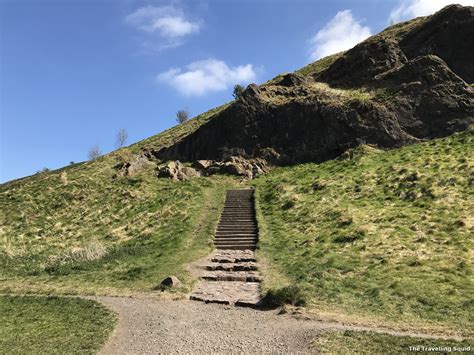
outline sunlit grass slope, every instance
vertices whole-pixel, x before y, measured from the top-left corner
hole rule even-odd
[[[72,298],[42,297],[0,296],[1,321],[0,330],[0,348],[2,354],[95,354],[106,341],[116,322],[116,317],[113,313],[94,301]]]
[[[431,339],[403,336],[399,336],[369,332],[360,332],[348,331],[333,331],[323,332],[316,337],[312,342],[312,346],[323,354],[384,354],[388,355],[411,354],[417,352],[443,354],[454,352],[462,353],[471,351],[474,344],[473,339],[467,339],[462,341],[458,341],[438,339]]]
[[[1,282],[0,291],[6,292],[29,291],[35,292],[100,293],[119,293],[135,291],[150,291],[168,274],[175,274],[186,282],[190,281],[184,269],[187,263],[207,253],[211,247],[212,233],[217,220],[225,189],[235,183],[234,178],[219,176],[208,178],[199,178],[183,182],[175,182],[155,177],[154,164],[144,164],[139,172],[132,176],[116,176],[115,166],[122,161],[132,158],[142,150],[152,147],[157,149],[170,143],[184,132],[190,133],[217,111],[213,111],[130,147],[111,153],[96,160],[37,175],[0,185],[0,276]]]
[[[384,152],[364,145],[348,153],[338,160],[276,169],[269,174],[255,180],[262,233],[261,238],[261,254],[274,264],[274,271],[284,276],[285,282],[298,286],[307,305],[316,308],[357,315],[380,316],[388,320],[448,326],[469,331],[474,313],[472,297],[474,293],[473,274],[474,179],[473,170],[474,159],[473,134],[471,130],[448,137]],[[267,276],[267,288],[278,288],[284,286],[282,278],[272,277],[271,271]]]

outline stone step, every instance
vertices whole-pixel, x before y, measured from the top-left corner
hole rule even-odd
[[[245,231],[236,231],[232,232],[226,231],[222,231],[224,232],[220,232],[216,233],[215,238],[216,239],[237,238],[243,238],[243,239],[247,238],[258,239],[258,233]]]
[[[228,214],[239,213],[246,213],[253,214],[254,212],[254,211],[250,209],[236,208],[234,209],[224,209],[222,213]]]
[[[257,243],[234,243],[230,242],[232,243],[219,243],[215,244],[216,249],[222,249],[239,250],[243,250],[247,249],[254,250],[257,248]]]
[[[211,260],[212,263],[247,263],[251,262],[255,264],[256,260],[254,257],[250,256],[246,257],[244,256],[236,257],[224,255],[215,255]]]
[[[261,277],[259,273],[254,271],[216,271],[214,272],[210,272],[203,275],[202,279],[210,281],[231,281],[252,282],[261,282]]]
[[[251,236],[255,238],[258,238],[258,233],[254,230],[222,230],[216,232],[215,238],[224,237],[232,237],[230,238],[238,237],[242,235],[249,236]]]
[[[240,227],[219,227],[216,229],[216,233],[236,232],[242,232],[247,233],[258,234],[258,228],[250,226],[248,228],[242,227],[238,226]]]
[[[222,304],[226,305],[230,305],[230,300],[225,298],[221,298],[196,292],[193,292],[190,296],[190,300],[201,301],[201,302],[210,303]]]
[[[235,246],[244,245],[257,245],[258,243],[259,242],[255,239],[232,239],[228,240],[219,240],[214,242],[215,247],[219,247],[227,245],[237,245]]]
[[[253,229],[257,229],[257,224],[251,221],[248,221],[244,223],[240,224],[240,222],[230,221],[224,221],[227,223],[222,224],[218,224],[218,229],[222,227],[226,227],[233,226],[232,229],[236,229],[242,227],[244,227],[244,229],[253,228]]]
[[[257,305],[260,300],[260,283],[254,282],[224,281],[210,281],[212,282],[201,281],[193,291],[190,297],[191,300],[201,301],[208,303],[214,303],[235,305],[244,306],[252,306],[251,304]]]
[[[224,217],[236,217],[234,216],[241,217],[239,216],[247,217],[251,219],[252,219],[256,216],[255,215],[254,213],[234,212],[230,213],[228,212],[226,212],[221,214],[221,219]]]
[[[253,250],[257,249],[257,245],[256,244],[246,245],[236,245],[231,244],[227,245],[215,245],[216,249],[221,250]]]
[[[214,244],[217,249],[222,249],[234,247],[238,247],[241,249],[250,248],[254,248],[258,245],[256,241],[229,241],[227,242],[218,242]]]
[[[256,222],[255,220],[243,219],[225,219],[220,221],[219,226],[222,225],[252,225],[256,226]]]
[[[257,237],[255,236],[224,236],[217,239],[215,240],[215,244],[232,243],[240,244],[245,243],[253,243],[251,244],[257,243]]]
[[[243,240],[237,241],[239,240],[233,241],[234,240],[231,240],[227,241],[218,241],[213,244],[218,248],[223,248],[227,246],[237,246],[244,247],[246,246],[253,247],[257,245],[257,240]]]
[[[255,217],[255,214],[250,212],[223,212],[221,215],[221,219],[224,217],[244,216],[246,217],[253,218]]]
[[[254,216],[252,215],[248,215],[250,216],[223,216],[220,218],[220,222],[225,222],[237,220],[242,221],[244,221],[256,223],[256,220]]]
[[[224,209],[241,208],[253,209],[253,207],[254,207],[252,202],[248,202],[250,203],[240,203],[224,204]]]
[[[249,232],[251,233],[256,232],[258,233],[258,228],[255,226],[241,227],[243,226],[229,227],[226,226],[222,227],[217,227],[216,232],[234,231],[239,230]]]
[[[252,200],[247,200],[249,201],[229,201],[224,203],[224,208],[242,208],[240,207],[252,208],[253,210],[254,204]]]
[[[224,208],[243,208],[241,207],[250,208],[254,209],[254,205],[253,201],[249,200],[250,201],[233,201],[224,203]]]
[[[211,271],[217,271],[215,270],[224,271],[257,271],[257,266],[256,262],[232,262],[228,263],[222,262],[223,263],[215,262],[217,263],[212,263],[205,266],[205,269]]]
[[[233,234],[237,233],[238,234],[242,233],[247,234],[254,234],[258,235],[258,231],[257,228],[251,228],[253,227],[245,228],[240,227],[236,228],[219,228],[216,230],[216,234],[220,234],[227,233]]]

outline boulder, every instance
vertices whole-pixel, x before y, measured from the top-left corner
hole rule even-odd
[[[182,164],[179,160],[173,162],[169,162],[163,166],[159,166],[157,169],[157,176],[160,178],[169,178],[176,181],[180,181],[187,180],[194,177],[200,176],[200,172],[191,167],[187,167]]]
[[[161,282],[156,288],[155,286],[155,290],[159,290],[163,291],[170,288],[177,288],[181,286],[181,283],[179,279],[175,276],[172,275],[167,277],[163,280]]]
[[[206,169],[213,164],[213,161],[211,160],[195,160],[192,165],[195,169],[200,170],[204,170]]]
[[[137,174],[149,164],[149,159],[145,156],[137,155],[128,161],[122,162],[113,167],[117,171],[116,176],[133,176]]]

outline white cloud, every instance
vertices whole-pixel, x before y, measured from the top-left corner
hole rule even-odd
[[[188,65],[185,70],[174,68],[162,73],[157,76],[157,80],[165,83],[171,86],[186,96],[201,96],[210,92],[222,91],[236,84],[246,84],[255,80],[256,76],[253,66],[249,64],[233,67],[229,67],[225,62],[214,59],[206,59],[208,60],[197,61]]]
[[[138,9],[126,17],[126,22],[139,29],[148,33],[157,33],[163,37],[168,38],[173,38],[182,37],[194,33],[199,32],[200,28],[200,24],[186,19],[182,10],[173,6],[164,6],[158,7],[149,5]]]
[[[371,31],[369,27],[363,26],[359,22],[354,19],[350,10],[345,10],[337,13],[333,19],[329,22],[320,30],[316,34],[310,41],[311,45],[311,59],[314,60],[351,48],[371,35]]]
[[[391,11],[390,16],[390,21],[395,23],[404,20],[412,19],[414,17],[431,15],[432,14],[446,6],[452,4],[458,4],[468,6],[474,6],[474,0],[457,0],[453,1],[447,0],[401,0],[399,6]]]

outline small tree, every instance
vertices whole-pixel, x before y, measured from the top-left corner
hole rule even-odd
[[[117,149],[123,147],[126,143],[128,138],[128,134],[126,130],[125,129],[121,129],[117,132],[116,141],[116,147]]]
[[[88,154],[89,160],[94,160],[100,157],[102,154],[98,145],[95,145],[90,149]]]
[[[183,109],[181,110],[179,110],[176,114],[176,121],[180,124],[184,123],[185,122],[189,119],[189,114],[187,110]]]
[[[234,86],[233,92],[233,96],[236,100],[240,98],[244,90],[244,87],[238,84]]]

